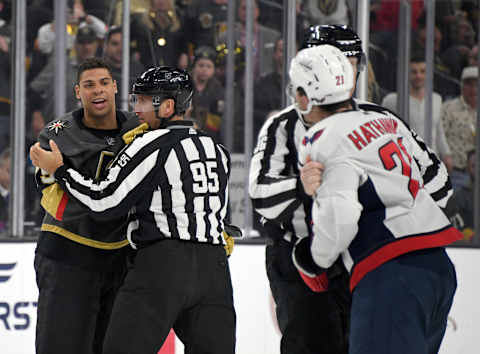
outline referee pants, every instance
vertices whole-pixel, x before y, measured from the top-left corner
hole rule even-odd
[[[277,240],[274,244],[266,246],[266,268],[272,294],[276,304],[277,320],[282,333],[281,354],[346,354],[348,350],[348,324],[350,312],[350,293],[348,289],[348,273],[338,280],[329,292],[317,293],[310,290],[304,283],[294,265],[291,257],[293,245],[285,240]]]
[[[440,345],[446,329],[448,315],[456,288],[456,278],[454,266],[443,248],[435,248],[405,254],[386,263],[368,273],[358,284],[354,290],[352,306],[350,344],[350,354],[431,354],[438,353]]]
[[[224,248],[220,246],[175,240],[162,240],[139,250],[116,300],[104,345],[104,354],[157,354],[172,327],[185,346],[185,354],[235,354],[235,338],[236,318],[233,302],[233,294],[228,264]]]

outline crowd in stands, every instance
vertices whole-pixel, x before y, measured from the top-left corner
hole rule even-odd
[[[130,18],[130,81],[151,65],[174,65],[191,71],[195,86],[195,94],[192,107],[186,114],[199,126],[217,139],[222,140],[222,118],[226,104],[224,96],[227,28],[227,0],[132,0]],[[472,176],[469,170],[469,152],[475,148],[476,105],[478,71],[476,67],[478,58],[478,2],[471,0],[442,0],[435,2],[434,86],[432,116],[432,148],[439,154],[449,169],[457,193],[471,187]],[[76,67],[87,58],[95,56],[103,57],[111,67],[118,86],[121,87],[122,41],[122,1],[92,0],[67,0],[67,39],[66,110],[70,111],[80,106],[74,92]],[[27,111],[27,144],[34,142],[39,131],[56,118],[54,113],[55,61],[54,4],[54,0],[27,0]],[[282,30],[283,0],[253,0],[254,111],[253,136],[256,136],[267,116],[272,112],[282,108],[283,52]],[[368,99],[396,111],[396,73],[398,44],[400,0],[371,0],[370,39],[368,61]],[[424,111],[426,15],[424,0],[412,0],[410,82],[410,124],[422,136],[424,132]],[[13,0],[0,0],[0,153],[8,151],[10,131],[12,23]],[[319,0],[296,0],[296,38],[300,44],[305,29],[312,24],[339,24],[354,25],[356,0],[323,1]],[[247,0],[238,0],[234,32],[235,44],[234,135],[233,152],[244,152],[244,88]],[[41,220],[41,213],[35,200],[25,204],[30,209],[26,215],[29,220]],[[5,207],[3,200],[0,209],[0,234],[6,224]],[[27,194],[36,195],[34,183],[27,183]],[[32,169],[29,164],[26,179],[31,179]],[[0,183],[2,198],[8,188]]]

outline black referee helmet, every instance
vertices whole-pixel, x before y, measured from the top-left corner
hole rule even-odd
[[[327,44],[335,46],[339,49],[348,57],[358,57],[358,67],[359,71],[362,69],[366,62],[365,54],[362,48],[362,41],[355,31],[354,31],[349,27],[345,25],[316,25],[314,26],[310,26],[305,35],[302,47],[302,49]]]
[[[192,99],[193,91],[193,84],[190,75],[185,71],[174,67],[164,66],[153,67],[144,72],[134,83],[132,89],[132,94],[153,96],[153,106],[160,106],[163,100],[170,98],[175,101],[175,113],[181,115],[189,108]]]

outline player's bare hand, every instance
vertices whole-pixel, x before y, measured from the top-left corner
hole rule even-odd
[[[307,156],[305,165],[300,171],[300,178],[306,194],[312,196],[313,196],[321,184],[324,167],[322,163],[311,160],[310,156]]]
[[[63,158],[61,153],[56,143],[52,140],[49,141],[49,143],[52,151],[48,151],[40,147],[40,143],[36,143],[30,147],[30,157],[34,165],[53,175],[58,168],[63,165]]]

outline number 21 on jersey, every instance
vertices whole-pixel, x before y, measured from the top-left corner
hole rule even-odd
[[[386,144],[382,146],[379,150],[379,155],[385,169],[390,171],[397,167],[397,163],[393,156],[395,156],[400,160],[401,166],[402,174],[409,178],[408,189],[413,198],[415,199],[418,192],[420,186],[419,181],[412,178],[412,169],[411,167],[412,159],[403,145],[402,138],[398,138],[396,142],[392,140]]]

